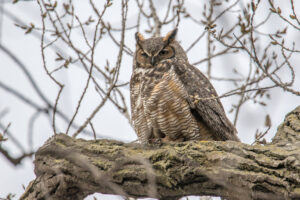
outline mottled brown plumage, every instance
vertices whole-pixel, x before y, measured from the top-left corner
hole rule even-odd
[[[201,140],[233,140],[238,141],[235,128],[227,118],[222,105],[218,98],[215,90],[207,78],[195,67],[189,64],[186,54],[175,38],[177,30],[175,29],[169,33],[164,37],[146,39],[139,33],[136,34],[137,46],[133,63],[133,71],[130,83],[132,123],[140,141],[145,144],[161,140],[165,142],[172,141]]]

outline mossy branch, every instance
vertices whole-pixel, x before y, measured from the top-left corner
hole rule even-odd
[[[230,141],[223,142],[207,141],[192,141],[180,143],[167,144],[157,147],[146,147],[136,144],[126,144],[121,142],[109,140],[91,140],[75,139],[63,134],[56,135],[51,138],[37,151],[35,159],[35,173],[37,177],[28,186],[21,199],[82,199],[88,195],[97,192],[107,194],[115,194],[127,197],[151,197],[161,199],[174,199],[189,195],[202,195],[221,196],[231,200],[244,199],[268,199],[272,200],[281,199],[300,199],[300,106],[286,116],[285,120],[280,126],[272,143],[265,145],[251,145]]]

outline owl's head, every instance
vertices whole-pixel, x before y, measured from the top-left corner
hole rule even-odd
[[[187,57],[183,49],[180,45],[175,39],[177,31],[177,29],[175,29],[171,31],[164,37],[158,37],[146,39],[144,39],[143,35],[138,32],[135,35],[137,45],[136,46],[135,59],[134,59],[136,63],[135,62],[136,67],[147,68],[152,68],[156,66],[161,62],[172,59],[176,58],[177,59],[183,59],[187,60]]]

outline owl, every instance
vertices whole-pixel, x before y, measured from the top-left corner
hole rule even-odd
[[[186,53],[177,41],[175,40],[177,29],[171,31],[164,37],[158,37],[146,39],[138,31],[135,35],[136,41],[136,49],[133,62],[133,71],[130,82],[130,89],[132,124],[141,143],[148,144],[159,142],[171,142],[193,140],[215,140],[222,141],[229,140],[240,141],[236,135],[237,131],[231,122],[227,118],[223,107],[214,88],[207,78],[195,67],[189,63]]]

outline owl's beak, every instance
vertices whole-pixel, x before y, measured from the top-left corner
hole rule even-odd
[[[154,56],[152,57],[151,58],[151,64],[153,67],[156,61],[155,56]]]

